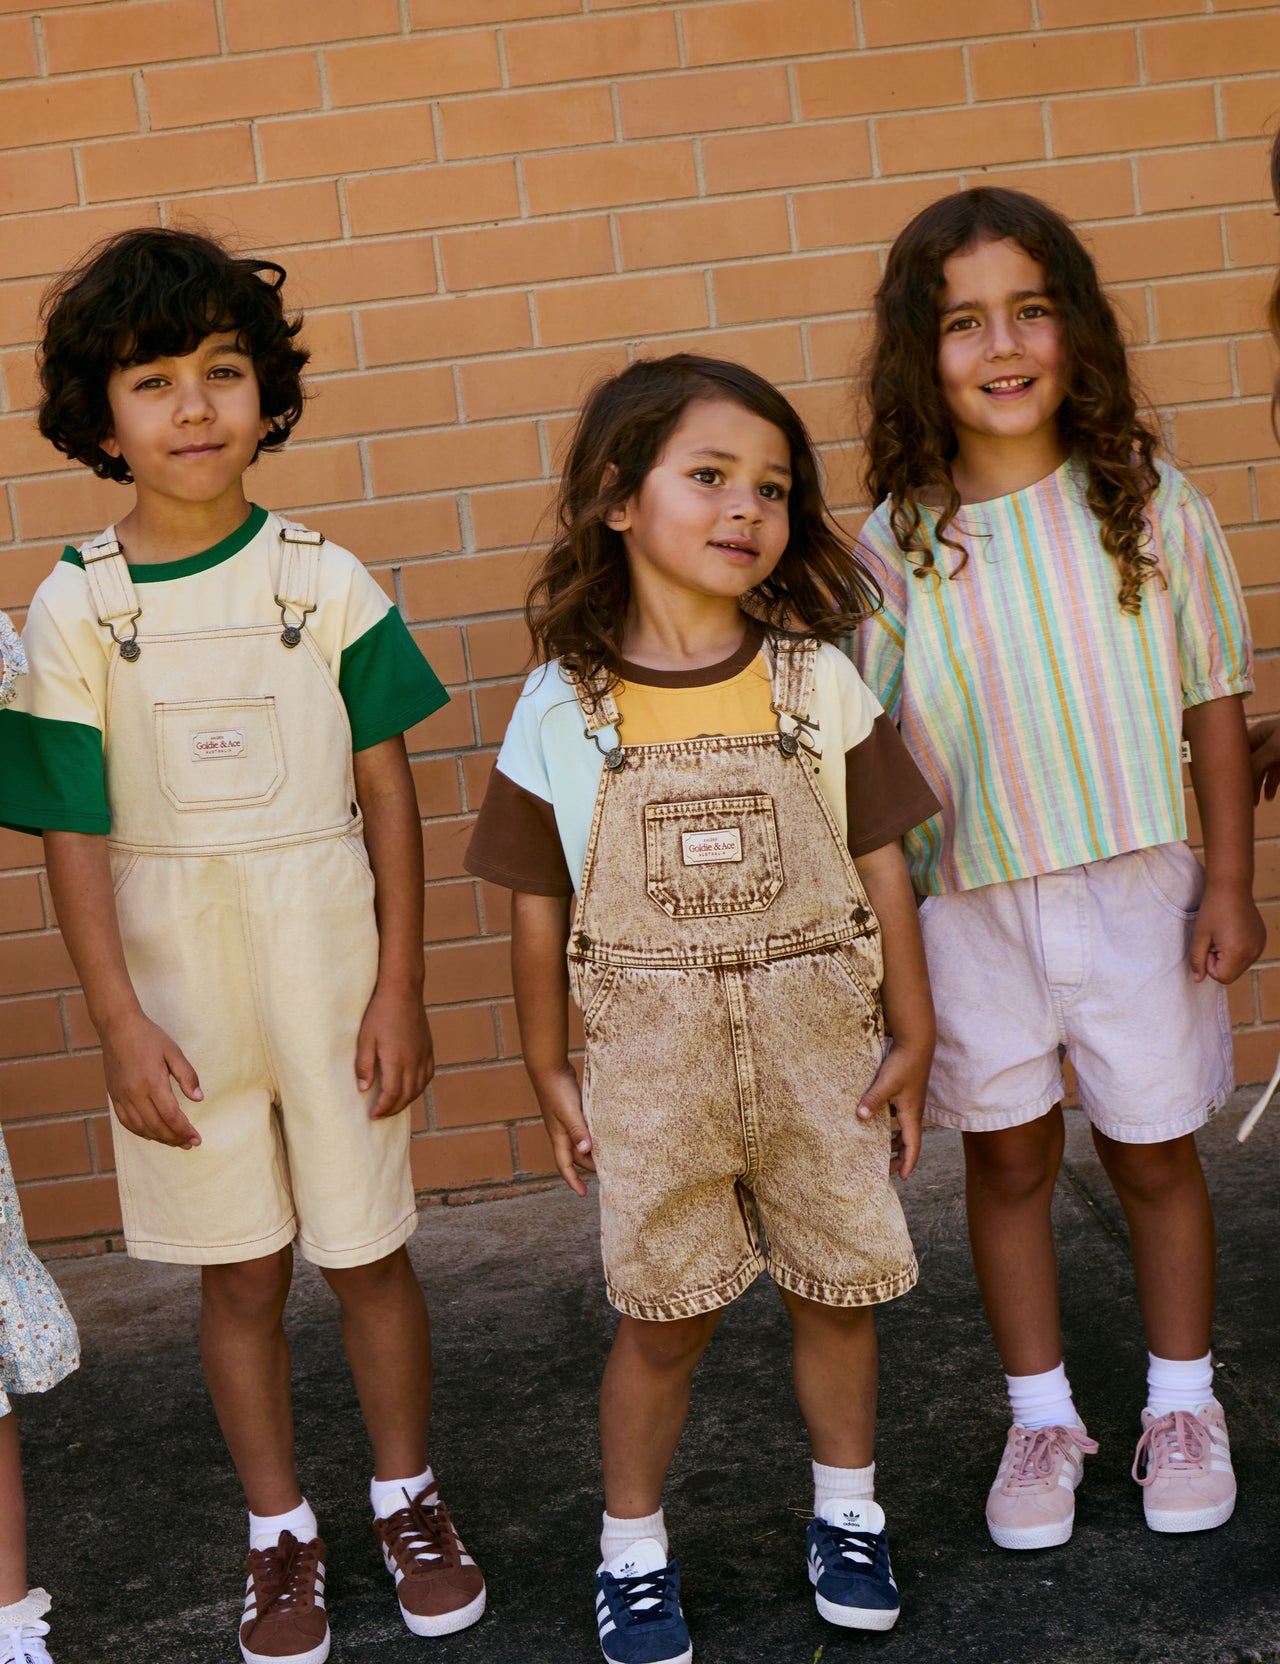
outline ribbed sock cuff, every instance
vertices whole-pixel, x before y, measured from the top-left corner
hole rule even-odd
[[[664,1518],[664,1512],[661,1508],[651,1515],[633,1518],[612,1517],[607,1511],[603,1514],[603,1527],[600,1542],[601,1563],[607,1565],[637,1541],[647,1538],[655,1539],[660,1543],[665,1553],[669,1554],[669,1544]]]
[[[874,1500],[875,1462],[861,1468],[850,1469],[824,1465],[815,1460],[811,1463],[814,1486],[814,1514],[818,1515],[829,1501],[839,1499],[862,1500]]]

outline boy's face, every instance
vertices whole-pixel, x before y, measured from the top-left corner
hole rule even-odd
[[[107,383],[113,431],[101,442],[104,452],[125,458],[140,494],[152,494],[189,503],[208,503],[239,487],[240,478],[251,463],[268,424],[261,415],[259,388],[253,360],[239,345],[234,332],[209,335],[191,353],[115,368]]]

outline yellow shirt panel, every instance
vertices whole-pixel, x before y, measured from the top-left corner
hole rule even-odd
[[[624,744],[646,744],[678,741],[711,735],[742,735],[774,731],[778,722],[771,708],[772,698],[770,673],[762,652],[731,679],[704,686],[675,687],[626,682],[614,691],[621,716],[620,736]]]

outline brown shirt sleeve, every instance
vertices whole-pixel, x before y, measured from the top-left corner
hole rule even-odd
[[[519,786],[495,767],[463,861],[468,872],[512,890],[535,895],[572,896],[573,887],[551,804]]]
[[[891,719],[884,713],[877,717],[868,736],[846,753],[846,798],[849,851],[855,858],[896,840],[940,811],[941,807],[918,768]]]

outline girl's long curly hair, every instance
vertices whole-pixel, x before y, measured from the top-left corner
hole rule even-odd
[[[1100,285],[1093,261],[1068,223],[1047,205],[1026,193],[981,186],[945,197],[922,210],[895,240],[875,300],[875,335],[867,375],[870,415],[866,477],[873,503],[889,498],[891,528],[901,550],[916,557],[918,576],[934,568],[933,539],[959,553],[952,577],[966,564],[967,549],[949,530],[962,503],[949,467],[958,450],[955,432],[938,378],[939,304],[944,287],[943,264],[951,256],[987,241],[1013,240],[1041,265],[1061,328],[1065,397],[1057,415],[1064,445],[1084,463],[1088,503],[1099,522],[1102,543],[1119,568],[1119,605],[1127,614],[1140,612],[1142,585],[1156,573],[1157,561],[1146,551],[1145,511],[1159,480],[1153,461],[1156,440],[1138,414],[1118,320]],[[935,523],[927,506],[942,509]]]
[[[825,505],[813,446],[801,418],[778,389],[746,367],[727,361],[683,353],[656,360],[641,360],[598,384],[589,396],[573,431],[558,496],[554,538],[528,593],[525,615],[538,657],[558,660],[579,680],[592,687],[613,686],[619,678],[631,588],[623,536],[607,524],[607,516],[635,496],[691,402],[727,398],[780,429],[788,441],[792,479],[788,502],[790,533],[786,550],[770,577],[743,597],[747,609],[772,630],[799,630],[831,642],[841,638],[879,606],[882,595],[851,542],[832,521]]]

